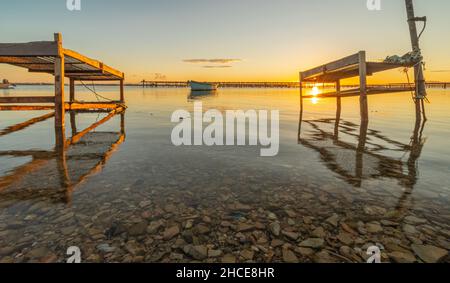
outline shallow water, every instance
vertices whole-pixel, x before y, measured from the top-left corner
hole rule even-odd
[[[191,97],[188,89],[145,89],[130,86],[126,91],[128,110],[122,115],[116,115],[66,150],[63,155],[54,151],[55,137],[52,118],[6,135],[7,128],[48,112],[1,112],[0,124],[0,260],[6,262],[65,261],[67,247],[80,246],[83,262],[187,262],[196,261],[219,262],[365,262],[367,247],[377,244],[382,248],[382,259],[386,262],[418,262],[449,261],[447,254],[450,247],[450,186],[449,113],[450,90],[429,89],[430,104],[426,105],[428,122],[416,124],[413,104],[409,93],[386,94],[369,97],[370,122],[366,127],[360,123],[358,98],[343,98],[339,124],[336,123],[336,102],[334,98],[306,100],[299,134],[299,99],[297,89],[222,89],[215,95]],[[202,101],[204,109],[232,110],[263,109],[280,110],[280,153],[275,157],[260,157],[260,147],[210,147],[204,146],[174,147],[169,137],[175,124],[170,122],[171,113],[179,109],[193,110],[194,101]],[[30,87],[0,92],[2,96],[37,95],[51,94],[52,86]],[[103,118],[107,114],[79,113],[74,119],[78,132]],[[100,94],[117,100],[115,87],[96,87]],[[76,99],[95,101],[95,96],[79,87]],[[66,137],[72,136],[71,117],[66,115]]]

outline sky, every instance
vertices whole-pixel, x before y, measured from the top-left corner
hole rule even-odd
[[[381,11],[370,11],[365,0],[81,0],[81,11],[68,11],[65,0],[1,0],[0,37],[2,43],[11,43],[52,40],[54,32],[62,32],[64,47],[101,61],[126,73],[127,83],[152,80],[248,81],[298,81],[298,72],[353,54],[365,49],[370,60],[380,60],[389,55],[402,55],[411,50],[404,0],[381,0]],[[450,26],[450,0],[415,0],[416,16],[427,16],[429,20],[427,29],[421,39],[422,48],[427,68],[425,74],[428,81],[450,81],[450,38],[448,30]],[[0,78],[7,78],[13,82],[50,82],[52,77],[28,72],[18,68],[0,64]],[[373,83],[388,81],[401,82],[406,81],[406,76],[397,69],[368,79]]]

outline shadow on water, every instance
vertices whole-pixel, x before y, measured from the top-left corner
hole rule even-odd
[[[77,130],[76,115],[75,111],[70,113],[71,137],[66,139],[63,130],[55,129],[55,148],[50,151],[35,150],[21,151],[0,151],[0,156],[13,157],[31,157],[31,161],[15,169],[7,175],[0,178],[0,198],[2,207],[21,201],[42,200],[53,203],[65,203],[70,205],[72,201],[72,195],[76,188],[89,177],[100,172],[121,143],[125,142],[125,111],[120,112],[111,112],[104,118],[81,131]],[[46,120],[54,116],[53,112],[7,128],[0,132],[0,137],[12,133],[20,131],[32,125]],[[93,131],[98,127],[104,124],[112,118],[120,114],[120,129],[116,132],[109,132]]]
[[[218,96],[218,94],[217,90],[213,90],[209,91],[191,91],[188,97],[188,102],[194,102],[194,101],[206,99]]]
[[[369,128],[369,122],[361,120],[360,125],[341,119],[341,98],[337,97],[336,115],[334,119],[303,120],[303,105],[301,104],[298,139],[299,144],[318,152],[322,161],[328,169],[334,172],[344,181],[357,188],[361,188],[364,180],[379,179],[387,178],[397,180],[399,185],[405,189],[403,194],[400,198],[396,210],[400,216],[407,208],[414,188],[418,181],[418,162],[427,139],[422,136],[426,123],[426,119],[420,119],[420,113],[416,117],[415,126],[409,144],[391,139],[380,132]]]

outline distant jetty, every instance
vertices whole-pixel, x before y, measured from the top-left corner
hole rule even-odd
[[[299,82],[210,82],[214,84],[217,84],[219,88],[299,88]],[[185,88],[189,87],[188,81],[142,81],[138,84],[126,84],[129,86],[140,86],[144,88]],[[376,84],[370,85],[371,87],[384,88],[388,89],[393,88],[408,88],[413,87],[414,89],[415,83],[390,83],[388,84]],[[426,84],[427,88],[439,88],[446,89],[450,86],[450,82],[429,82]],[[310,87],[319,86],[323,88],[333,88],[335,84],[326,84],[328,83],[318,85],[313,83],[309,84],[305,83],[303,87]],[[341,85],[342,88],[353,88],[357,86],[356,84]]]

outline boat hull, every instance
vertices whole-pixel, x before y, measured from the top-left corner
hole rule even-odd
[[[14,89],[15,87],[14,85],[8,84],[1,84],[0,82],[0,89]]]
[[[190,86],[192,91],[212,91],[217,90],[217,84],[208,83],[204,83],[192,81],[191,80],[189,84]]]

